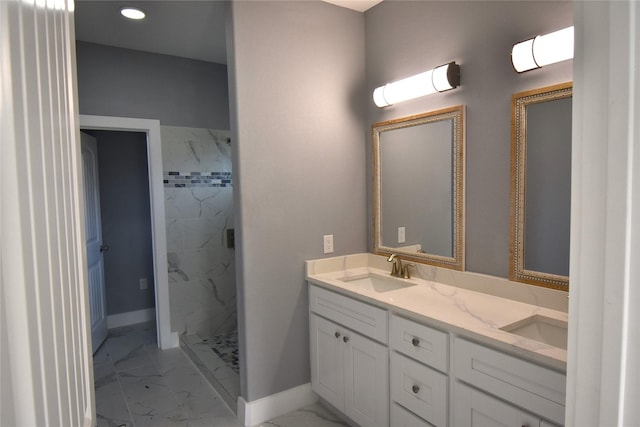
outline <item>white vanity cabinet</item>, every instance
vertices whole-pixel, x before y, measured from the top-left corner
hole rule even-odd
[[[388,370],[389,358],[386,344],[388,331],[387,311],[311,285],[309,289],[310,301],[311,381],[313,390],[319,395],[362,427],[378,427],[389,426],[389,393]]]
[[[401,405],[399,409],[392,406],[391,426],[406,424],[404,420],[411,416],[401,409],[407,409],[420,418],[412,420],[417,423],[419,419],[422,425],[432,425],[438,427],[447,427],[448,395],[448,334],[425,325],[391,314],[390,329],[391,367],[390,380],[392,405]]]
[[[454,343],[453,370],[456,378],[453,385],[454,389],[453,416],[452,424],[457,427],[478,426],[523,426],[532,427],[562,425],[564,421],[565,388],[566,378],[564,374],[461,338],[455,338]]]
[[[311,284],[309,285],[312,390],[360,426],[431,427],[511,426],[516,427],[558,427],[564,423],[566,377],[562,372],[530,361],[518,355],[519,348],[514,344],[513,351],[492,348],[492,339],[477,331],[473,334],[464,328],[450,326],[446,321],[417,316],[396,302],[382,301],[376,306],[370,296],[352,297]]]

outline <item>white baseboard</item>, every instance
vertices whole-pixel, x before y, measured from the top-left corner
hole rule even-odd
[[[155,319],[156,315],[155,308],[146,309],[116,314],[107,316],[107,328],[110,329],[129,325],[139,323],[150,321]]]
[[[178,332],[171,332],[168,337],[168,339],[164,339],[160,338],[159,347],[163,350],[165,350],[178,347],[180,343],[179,334]]]
[[[311,384],[307,383],[251,402],[246,402],[241,395],[238,399],[237,413],[239,421],[245,426],[253,426],[304,407],[318,401],[318,396],[311,390]]]

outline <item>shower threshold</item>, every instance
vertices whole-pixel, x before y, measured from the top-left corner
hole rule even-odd
[[[194,333],[193,335],[181,335],[180,340],[180,346],[220,395],[234,413],[237,413],[237,399],[240,394],[240,384],[238,371],[237,350],[237,335],[230,334],[203,339]]]

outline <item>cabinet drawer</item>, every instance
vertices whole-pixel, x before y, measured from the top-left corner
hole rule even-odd
[[[456,339],[454,346],[454,362],[453,370],[457,378],[477,387],[535,414],[559,424],[564,422],[565,387],[566,381],[565,375],[555,371],[462,339]]]
[[[447,425],[447,416],[448,376],[397,353],[391,352],[391,400],[398,403],[429,422],[438,427]]]
[[[309,302],[311,311],[328,318],[346,327],[383,343],[387,343],[388,337],[388,319],[386,310],[382,309],[324,289],[314,286],[309,286]]]
[[[455,401],[453,403],[454,408],[453,415],[453,425],[457,427],[501,427],[520,426],[539,427],[541,422],[539,418],[522,410],[473,388],[461,383],[454,384]]]
[[[392,403],[391,412],[391,427],[433,427],[433,425],[422,419],[398,404],[396,403]]]
[[[448,334],[424,325],[392,314],[390,324],[390,334],[389,339],[391,348],[410,357],[441,371],[446,373],[448,370]]]

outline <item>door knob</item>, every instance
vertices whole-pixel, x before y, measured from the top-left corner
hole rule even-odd
[[[337,330],[334,335],[336,339],[337,338],[340,338],[341,335],[339,331],[338,333]]]
[[[420,391],[420,387],[417,385],[413,385],[412,388],[413,393],[416,394]]]
[[[100,252],[105,252],[109,251],[110,247],[107,245],[100,245]]]
[[[418,347],[420,343],[420,340],[419,339],[414,337],[411,342],[413,346]]]
[[[349,337],[345,336],[344,335],[343,340],[346,344],[349,340]]]

